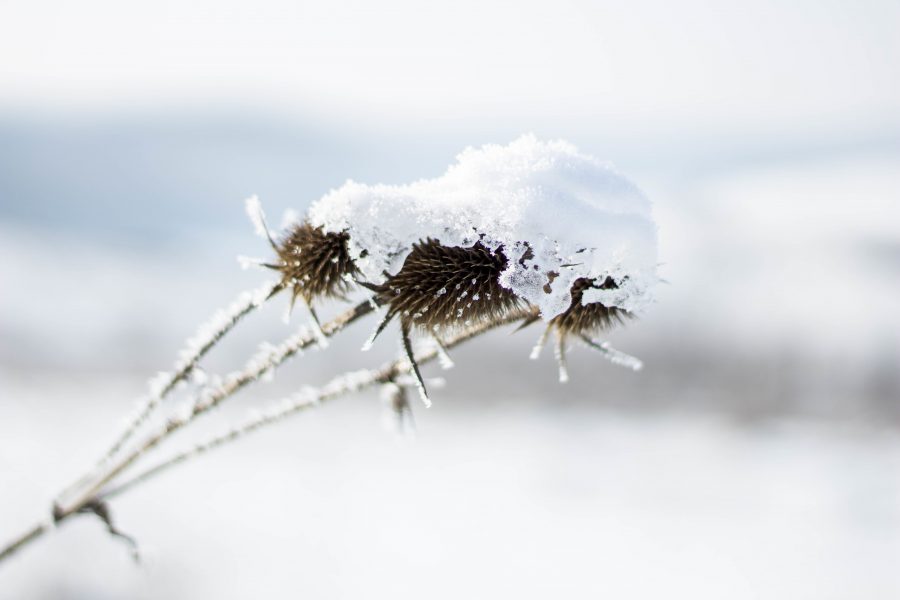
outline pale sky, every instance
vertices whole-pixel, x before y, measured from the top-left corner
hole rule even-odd
[[[900,100],[900,2],[803,0],[705,1],[636,0],[613,2],[558,0],[551,2],[460,0],[433,4],[415,0],[319,2],[209,0],[134,2],[115,0],[50,1],[44,0],[0,0],[0,108],[47,107],[67,110],[172,106],[194,103],[243,103],[299,112],[320,111],[357,118],[553,119],[574,123],[599,120],[652,124],[667,122],[791,126],[801,123],[898,123]]]

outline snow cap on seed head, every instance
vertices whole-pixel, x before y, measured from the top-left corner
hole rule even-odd
[[[311,223],[331,232],[349,233],[348,251],[365,278],[373,282],[383,281],[383,271],[396,272],[415,242],[429,238],[440,240],[441,245],[467,247],[479,242],[489,249],[502,249],[508,261],[499,283],[541,309],[542,318],[549,320],[569,308],[573,283],[580,277],[602,282],[610,276],[617,286],[583,291],[582,304],[598,302],[634,313],[652,301],[652,289],[657,281],[657,240],[650,202],[633,183],[602,161],[581,153],[567,141],[541,141],[532,135],[524,135],[506,146],[494,145],[465,149],[442,176],[402,185],[368,185],[349,181],[312,205],[309,214]]]

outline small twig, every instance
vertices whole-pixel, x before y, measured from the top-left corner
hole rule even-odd
[[[628,368],[634,371],[640,371],[643,367],[643,362],[638,358],[625,353],[614,348],[607,342],[598,343],[583,333],[580,337],[586,345],[598,351],[611,362],[614,364]]]
[[[122,532],[114,525],[111,513],[108,505],[104,500],[96,499],[85,504],[79,511],[81,513],[88,513],[93,514],[99,518],[105,525],[109,534],[122,540],[128,545],[131,551],[132,557],[136,562],[140,562],[140,556],[138,544],[134,538]]]
[[[53,526],[44,522],[33,527],[12,541],[0,551],[0,563],[13,555],[26,545],[40,537]]]

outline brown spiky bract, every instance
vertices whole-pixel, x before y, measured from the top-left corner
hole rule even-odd
[[[275,264],[267,265],[281,272],[282,284],[292,290],[294,300],[301,299],[309,304],[315,299],[336,297],[341,299],[351,290],[352,278],[358,276],[359,272],[350,256],[348,248],[349,233],[344,232],[338,233],[328,232],[305,221],[292,226],[282,240],[275,245],[279,261]]]
[[[470,247],[450,247],[441,245],[439,241],[431,238],[414,244],[401,269],[394,275],[389,275],[385,283],[374,288],[378,292],[377,301],[388,306],[386,321],[398,316],[405,330],[414,325],[429,331],[441,330],[500,319],[525,303],[499,283],[499,276],[505,269],[508,261],[501,249],[493,251],[478,243]]]
[[[602,289],[615,289],[618,285],[609,276],[601,285],[595,285],[595,280],[587,278],[579,278],[573,284],[571,290],[572,299],[569,307],[562,313],[553,318],[550,323],[560,334],[589,335],[608,329],[617,324],[623,324],[625,318],[631,318],[631,313],[615,307],[607,307],[598,301],[582,306],[582,299],[584,291],[591,288]]]

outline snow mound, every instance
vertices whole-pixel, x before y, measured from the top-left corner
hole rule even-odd
[[[546,321],[563,312],[571,302],[570,287],[580,277],[596,279],[598,285],[610,276],[619,287],[612,289],[590,289],[584,293],[582,303],[598,302],[631,311],[640,310],[651,301],[656,278],[657,252],[656,227],[651,214],[651,204],[638,188],[608,164],[582,153],[565,141],[541,141],[527,134],[506,146],[490,145],[464,150],[443,176],[402,185],[366,185],[349,180],[310,206],[310,222],[331,232],[349,231],[351,253],[366,279],[377,283],[384,279],[383,271],[396,272],[414,242],[431,236],[447,246],[469,246],[479,241],[493,250],[501,247],[509,262],[499,282],[539,308]]]

